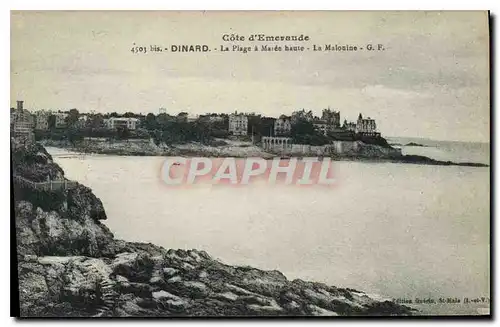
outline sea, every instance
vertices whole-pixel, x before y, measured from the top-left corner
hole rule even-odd
[[[489,312],[490,284],[490,167],[433,166],[429,165],[375,162],[340,161],[333,163],[337,183],[332,186],[316,185],[304,187],[262,184],[239,187],[226,186],[172,187],[162,182],[160,173],[165,157],[97,155],[76,156],[63,149],[48,148],[54,159],[64,170],[67,177],[88,186],[103,202],[108,218],[104,222],[117,238],[132,241],[149,242],[169,248],[206,250],[209,254],[227,264],[249,266],[267,270],[279,270],[290,279],[296,278],[356,289],[371,295],[407,303],[425,314],[485,314]],[[490,143],[475,143],[440,141],[418,138],[388,138],[389,142],[406,154],[424,155],[435,159],[490,164]],[[406,146],[410,141],[423,146]]]

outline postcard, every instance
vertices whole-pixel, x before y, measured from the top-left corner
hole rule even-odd
[[[170,318],[285,317],[471,316],[490,317],[491,286],[490,201],[490,12],[480,11],[11,11],[11,93],[10,114],[13,250],[15,315],[22,318],[117,317]]]

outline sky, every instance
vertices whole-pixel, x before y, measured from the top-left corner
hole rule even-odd
[[[193,116],[210,112],[254,112],[276,117],[304,108],[320,115],[323,108],[339,109],[342,120],[355,120],[360,112],[376,120],[379,131],[385,136],[424,137],[439,140],[451,140],[489,142],[490,111],[489,88],[489,33],[487,12],[272,12],[170,12],[136,11],[25,12],[13,11],[11,17],[11,106],[22,99],[29,110],[77,108],[81,112],[157,112],[164,107],[170,115],[185,111]],[[347,52],[220,52],[220,45],[262,46],[256,42],[224,42],[222,35],[232,33],[247,37],[252,34],[281,35],[308,35],[311,41],[286,43],[307,46],[333,44],[362,46],[365,51]],[[174,44],[207,44],[212,51],[205,53],[159,53],[135,54],[130,51],[134,43],[139,46],[159,45],[166,48]],[[384,45],[384,51],[366,51],[366,44],[380,44]]]

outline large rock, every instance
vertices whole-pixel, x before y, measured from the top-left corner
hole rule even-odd
[[[64,178],[64,171],[58,165],[54,163],[51,156],[44,147],[37,143],[24,148],[13,148],[12,153],[12,161],[14,173],[25,177],[34,181],[46,181],[48,177],[53,180],[60,180]]]
[[[96,221],[88,215],[84,215],[78,216],[56,211],[47,212],[38,207],[35,209],[31,203],[24,201],[20,201],[16,203],[15,212],[16,233],[18,249],[18,254],[23,255],[29,254],[40,255],[83,255],[94,256],[107,255],[110,249],[108,245],[114,242],[113,235],[106,226]],[[72,217],[78,217],[76,220]]]
[[[175,253],[163,250],[163,256],[153,256],[146,253],[120,253],[111,258],[91,258],[83,256],[63,256],[25,257],[19,265],[22,314],[29,316],[55,316],[59,315],[86,316],[195,316],[218,315],[230,316],[345,315],[408,315],[413,313],[412,309],[387,301],[375,300],[362,292],[299,280],[289,281],[280,272],[229,266],[210,258],[193,261],[191,256],[182,257],[183,252]],[[151,278],[157,278],[165,283],[151,283]],[[188,261],[192,267],[189,271],[182,265]]]

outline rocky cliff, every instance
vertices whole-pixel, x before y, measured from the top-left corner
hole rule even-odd
[[[53,192],[34,190],[18,184],[14,178],[15,216],[20,304],[20,315],[24,317],[93,316],[138,316],[149,317],[172,316],[269,316],[374,315],[409,315],[416,313],[411,309],[387,300],[373,298],[360,291],[299,280],[290,281],[278,271],[265,271],[249,267],[235,267],[219,262],[203,251],[195,250],[168,250],[152,244],[125,242],[114,238],[112,232],[100,222],[107,218],[101,202],[86,186],[80,185],[68,190]],[[64,174],[43,147],[36,145],[28,149],[13,150],[14,174],[44,180],[46,176],[64,178]]]

